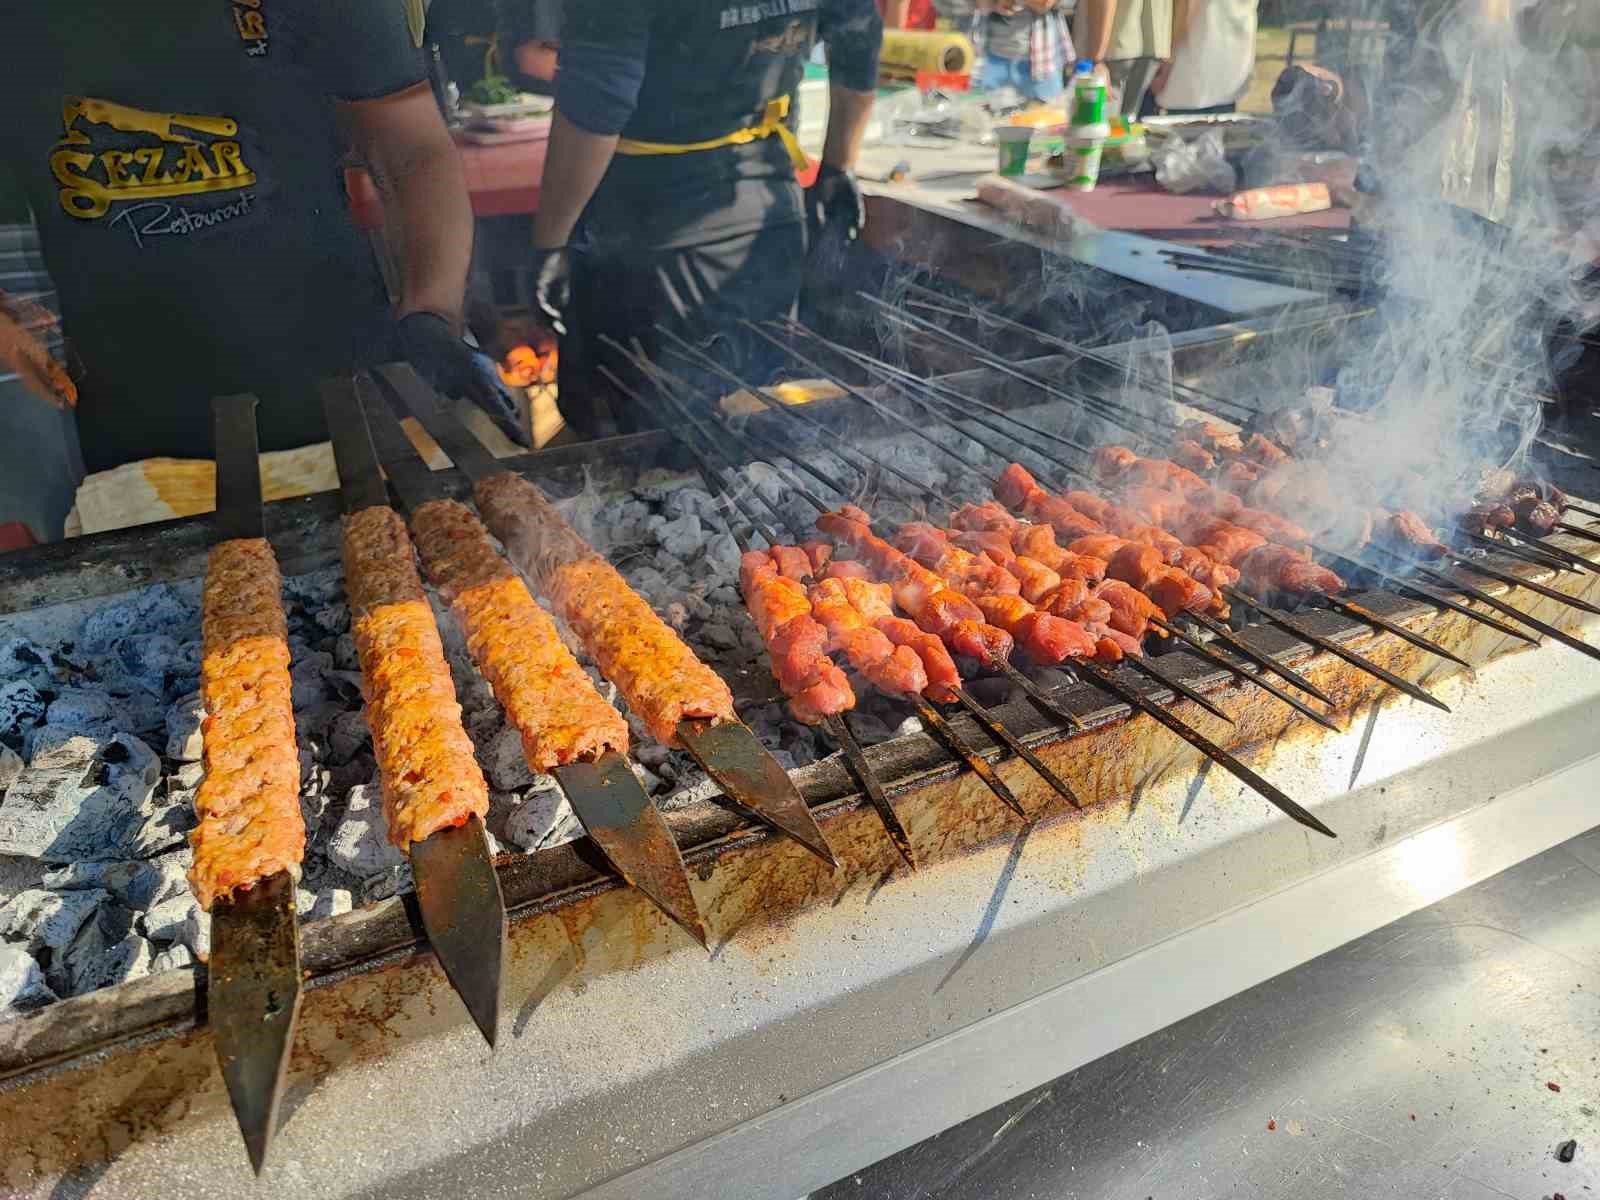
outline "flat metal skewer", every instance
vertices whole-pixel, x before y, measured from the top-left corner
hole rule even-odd
[[[1570,563],[1542,550],[1537,543],[1525,543],[1502,537],[1489,537],[1471,530],[1457,527],[1456,533],[1481,548],[1493,551],[1561,573],[1570,573],[1576,570]]]
[[[1600,533],[1574,525],[1569,522],[1557,521],[1554,528],[1571,535],[1594,542],[1600,542]]]
[[[1156,668],[1151,662],[1142,656],[1129,654],[1122,661],[1135,671],[1172,690],[1176,695],[1187,699],[1228,724],[1234,724],[1233,718],[1201,693]]]
[[[1383,547],[1379,547],[1382,553],[1404,564],[1410,569],[1463,593],[1509,616],[1537,632],[1553,639],[1589,657],[1600,660],[1600,649],[1549,623],[1530,615],[1498,598],[1463,583],[1442,572]]]
[[[1252,671],[1240,664],[1229,660],[1179,626],[1160,619],[1152,619],[1152,623],[1192,648],[1198,649],[1208,661],[1220,665],[1243,681],[1261,688],[1292,708],[1334,732],[1343,732],[1342,727],[1329,717],[1279,686],[1263,674]]]
[[[1321,598],[1328,606],[1355,619],[1391,634],[1429,653],[1471,670],[1471,664],[1451,651],[1415,633],[1399,623],[1377,615],[1366,608],[1345,598],[1324,594]]]
[[[1194,747],[1209,759],[1230,772],[1294,820],[1330,838],[1338,836],[1307,810],[1230,754],[1160,706],[1147,700],[1134,689],[1115,679],[1112,673],[1097,664],[1083,663],[1076,666],[1095,683],[1134,708],[1148,715]]]
[[[824,727],[839,745],[844,759],[850,771],[862,786],[901,857],[912,871],[917,871],[917,864],[908,833],[895,812],[880,781],[867,762],[861,747],[841,716],[833,716],[826,719]]]
[[[1325,557],[1358,571],[1368,572],[1389,583],[1398,590],[1415,594],[1434,604],[1459,614],[1503,634],[1526,642],[1531,645],[1539,645],[1539,639],[1477,610],[1435,588],[1408,577],[1399,575],[1365,559],[1354,559],[1347,555],[1319,547],[1313,542],[1311,547]]]
[[[1327,693],[1301,674],[1270,656],[1250,646],[1224,624],[1206,614],[1189,611],[1185,615],[1211,632],[1215,637],[1237,653],[1264,669],[1277,675],[1308,694],[1332,707],[1337,707],[1337,702]]]
[[[481,823],[474,821],[453,830],[442,830],[408,847],[424,929],[446,975],[491,1048],[497,1035],[501,972],[507,923],[504,902]],[[345,511],[351,513],[390,502],[354,378],[348,376],[322,383],[323,406],[332,441]]]
[[[1578,597],[1572,596],[1533,580],[1523,579],[1513,574],[1499,570],[1467,556],[1452,553],[1447,556],[1449,560],[1461,568],[1507,584],[1513,587],[1522,588],[1571,607],[1600,616],[1600,607]]]
[[[968,744],[934,707],[919,696],[912,701],[920,719],[958,756],[997,797],[1025,821],[1032,821],[1028,813],[989,763]]]
[[[254,1172],[259,1176],[276,1131],[286,1074],[303,992],[295,880],[284,870],[248,889],[216,900],[211,911],[212,947],[206,975],[207,1011],[219,1065]],[[216,531],[218,540],[265,538],[256,418],[257,400],[253,395],[232,395],[213,400],[216,471]]]
[[[1059,794],[1075,808],[1082,808],[1082,804],[1070,787],[1029,748],[997,719],[965,689],[961,687],[956,693],[958,701],[989,734],[1006,745],[1035,771]]]
[[[1223,588],[1224,594],[1231,599],[1261,614],[1265,619],[1313,645],[1338,657],[1413,698],[1446,712],[1451,711],[1448,706],[1418,686],[1332,640],[1307,631],[1285,614],[1243,595],[1233,588]]]

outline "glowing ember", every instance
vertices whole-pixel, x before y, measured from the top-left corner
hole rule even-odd
[[[498,366],[501,378],[508,386],[523,387],[553,383],[556,377],[558,353],[554,346],[542,353],[526,343],[513,347]]]

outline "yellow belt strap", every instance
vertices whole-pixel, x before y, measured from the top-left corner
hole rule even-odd
[[[775,135],[783,144],[797,171],[807,169],[809,161],[786,121],[790,106],[790,98],[787,94],[766,102],[761,122],[717,138],[691,143],[662,143],[623,138],[618,141],[617,152],[628,156],[646,156],[684,154],[749,143]]]

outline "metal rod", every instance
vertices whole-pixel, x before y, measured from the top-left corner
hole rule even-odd
[[[1002,662],[998,664],[1002,674],[1022,691],[1047,714],[1061,719],[1070,727],[1080,732],[1085,732],[1087,728],[1080,718],[1009,662]]]
[[[841,716],[831,716],[825,720],[824,727],[841,748],[843,758],[849,770],[861,785],[878,814],[892,842],[906,864],[914,873],[918,868],[908,833],[895,812],[880,781],[870,767],[859,744]]]
[[[1473,665],[1452,652],[1424,638],[1396,622],[1384,618],[1357,604],[1339,597],[1323,595],[1323,601],[1336,610],[1391,634],[1421,649],[1471,670]]]
[[[1035,771],[1059,794],[1075,808],[1082,809],[1082,804],[1070,787],[1024,743],[1017,737],[985,707],[963,688],[957,688],[956,694],[957,701],[990,735],[1006,745]]]
[[[1180,627],[1164,621],[1151,622],[1200,653],[1209,661],[1222,667],[1243,681],[1261,688],[1299,712],[1334,732],[1343,732],[1343,728],[1329,717],[1285,690],[1262,674],[1251,671],[1241,664],[1233,662]]]
[[[1225,625],[1206,614],[1189,611],[1185,614],[1192,620],[1201,625],[1235,651],[1260,667],[1277,675],[1296,687],[1332,707],[1338,706],[1333,698],[1298,672],[1250,646]]]
[[[1529,545],[1499,537],[1492,538],[1469,530],[1459,528],[1456,532],[1478,546],[1561,573],[1575,572],[1575,568],[1565,561],[1546,553],[1535,544]]]
[[[1187,699],[1228,724],[1233,724],[1235,719],[1198,691],[1160,671],[1149,661],[1139,655],[1125,655],[1123,661],[1131,668],[1161,685],[1170,689],[1177,695]]]
[[[1366,560],[1358,560],[1337,552],[1319,548],[1312,542],[1312,547],[1328,558],[1355,570],[1368,572],[1390,583],[1401,591],[1413,593],[1436,605],[1452,611],[1504,634],[1526,642],[1531,645],[1539,645],[1539,639],[1476,610],[1460,601],[1418,581],[1400,576]]]
[[[1551,638],[1600,662],[1600,649],[1495,597],[1452,579],[1449,575],[1398,554],[1394,551],[1380,547],[1381,551],[1419,573],[1465,593],[1514,619],[1539,633]]]
[[[1031,820],[1025,809],[987,761],[969,746],[936,709],[923,698],[914,699],[914,706],[921,720],[962,759],[994,794],[1025,821]]]
[[[1450,711],[1449,707],[1418,686],[1336,642],[1307,631],[1285,614],[1245,596],[1233,588],[1223,588],[1224,592],[1229,598],[1254,610],[1270,621],[1305,641],[1338,657],[1413,698],[1446,712]]]
[[[723,505],[733,508],[730,498],[732,492],[726,472],[713,464],[681,426],[674,426],[671,432],[695,462],[698,470],[713,492],[721,493]],[[642,411],[647,411],[642,396],[623,382],[608,367],[602,366],[597,371]],[[711,440],[685,405],[658,385],[658,393],[681,418],[689,422],[711,445]],[[774,529],[759,519],[748,508],[741,508],[738,513],[771,545],[777,545],[780,539]],[[776,515],[782,515],[762,496],[763,503]]]
[[[1451,554],[1448,558],[1462,569],[1469,570],[1515,587],[1523,588],[1545,597],[1592,614],[1600,615],[1600,607],[1580,598],[1572,596],[1533,580],[1526,580],[1508,572],[1503,572],[1466,556]]]
[[[1331,838],[1338,836],[1311,813],[1230,754],[1159,706],[1147,700],[1135,690],[1115,679],[1111,673],[1092,663],[1078,664],[1078,669],[1100,686],[1134,708],[1145,713],[1193,746],[1209,759],[1230,772],[1295,821]]]
[[[841,383],[847,392],[883,416],[957,461],[965,470],[981,476],[993,486],[999,479],[966,462],[957,451],[944,445],[916,424],[889,409],[879,401],[868,397],[857,389]],[[657,329],[678,347],[675,352],[706,369],[712,370],[738,385],[743,386],[736,375],[726,371],[711,358],[658,324]]]
[[[1554,527],[1568,534],[1591,541],[1600,542],[1600,533],[1579,527],[1564,521],[1557,521]]]

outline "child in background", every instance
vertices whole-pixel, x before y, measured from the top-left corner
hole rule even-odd
[[[986,92],[1011,87],[1028,100],[1045,103],[1059,99],[1065,91],[1065,72],[1076,58],[1065,15],[1072,9],[1072,0],[977,0],[969,35],[981,59],[981,85]]]

